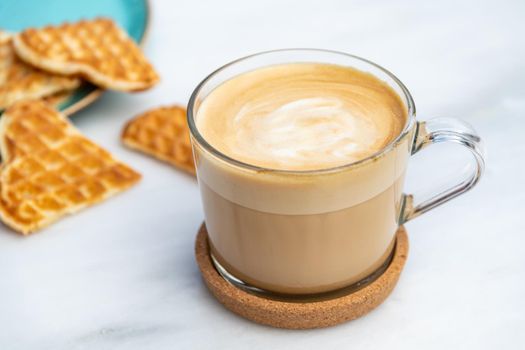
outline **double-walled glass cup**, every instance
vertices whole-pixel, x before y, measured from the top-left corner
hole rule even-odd
[[[241,288],[271,296],[301,297],[354,289],[371,281],[387,267],[395,247],[395,236],[399,225],[472,188],[483,173],[484,163],[480,138],[469,125],[456,119],[440,118],[424,122],[416,122],[414,102],[408,90],[394,75],[378,65],[359,57],[332,51],[305,49],[290,49],[266,52],[246,57],[227,64],[211,74],[197,86],[188,104],[188,121],[204,210],[212,259],[217,269],[227,280]],[[332,64],[352,67],[372,74],[389,85],[399,96],[405,105],[408,115],[402,132],[389,144],[378,152],[362,160],[334,168],[306,171],[291,171],[263,168],[235,160],[215,149],[200,133],[196,125],[200,105],[216,87],[240,74],[272,65],[302,62]],[[413,196],[403,193],[405,173],[410,156],[428,145],[441,142],[452,142],[466,147],[473,155],[471,166],[463,177],[454,181],[450,188],[418,203],[413,203]]]

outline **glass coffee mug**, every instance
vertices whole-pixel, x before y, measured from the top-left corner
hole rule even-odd
[[[480,138],[468,124],[456,119],[439,118],[424,122],[415,121],[415,105],[408,90],[394,75],[378,65],[358,57],[333,51],[302,49],[290,49],[266,52],[246,57],[227,64],[214,72],[198,85],[191,97],[188,107],[188,121],[204,210],[212,260],[223,277],[240,288],[270,296],[302,297],[355,289],[372,281],[387,268],[394,251],[396,231],[400,225],[472,188],[479,180],[484,168],[483,152]],[[402,132],[382,150],[360,161],[327,169],[307,171],[291,171],[262,168],[233,159],[211,146],[199,131],[196,125],[200,105],[215,88],[240,74],[272,65],[301,62],[332,64],[351,67],[372,74],[390,86],[399,96],[405,105],[408,115]],[[412,196],[403,193],[404,179],[409,157],[429,145],[441,142],[449,142],[465,146],[472,154],[472,165],[464,176],[447,190],[415,204]]]

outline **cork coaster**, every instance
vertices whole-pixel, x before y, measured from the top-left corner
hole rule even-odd
[[[307,302],[293,302],[268,299],[242,290],[229,283],[218,273],[213,264],[209,253],[208,238],[205,224],[203,224],[198,232],[195,249],[196,259],[204,281],[210,291],[225,307],[243,317],[258,323],[280,328],[295,329],[306,329],[326,327],[335,325],[361,317],[375,308],[385,300],[396,285],[407,258],[409,244],[406,231],[403,226],[398,229],[396,246],[391,263],[382,274],[376,280],[364,287],[352,293],[326,300]]]

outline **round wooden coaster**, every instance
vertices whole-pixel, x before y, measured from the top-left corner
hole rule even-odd
[[[258,323],[280,328],[295,329],[308,329],[332,326],[347,321],[355,319],[366,314],[382,303],[391,292],[396,284],[406,261],[409,247],[407,233],[403,226],[397,230],[397,241],[395,251],[391,262],[383,274],[370,284],[350,294],[326,300],[309,302],[290,302],[269,299],[249,293],[238,288],[229,283],[218,273],[213,264],[210,257],[207,233],[204,223],[197,234],[195,252],[198,265],[205,283],[212,293],[225,307],[243,317]]]

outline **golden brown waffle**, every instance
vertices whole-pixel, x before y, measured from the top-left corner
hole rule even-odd
[[[90,20],[84,20],[74,23],[66,23],[59,26],[49,26],[39,29],[28,29],[14,36],[14,45],[17,55],[25,61],[44,70],[66,75],[80,74],[96,85],[105,88],[126,91],[135,91],[147,89],[157,83],[159,79],[157,74],[133,40],[110,19],[101,18]]]
[[[156,158],[167,162],[194,175],[195,171],[185,109],[177,106],[171,107],[162,107],[148,111],[136,117],[127,123],[122,134],[122,140],[124,144],[134,149],[139,150]]]
[[[34,68],[20,60],[15,54],[12,42],[12,36],[4,32],[0,32],[0,110],[5,108],[17,101],[28,99],[35,99],[56,94],[56,93],[73,89],[79,86],[81,80],[76,77],[61,76]]]
[[[92,205],[124,190],[137,182],[141,178],[139,174],[124,164],[114,159],[111,154],[89,140],[73,127],[66,118],[41,100],[19,102],[7,109],[0,120],[0,151],[3,161],[0,171],[0,217],[4,223],[21,233],[26,234],[37,230],[57,220],[65,215],[74,213],[85,207]]]

